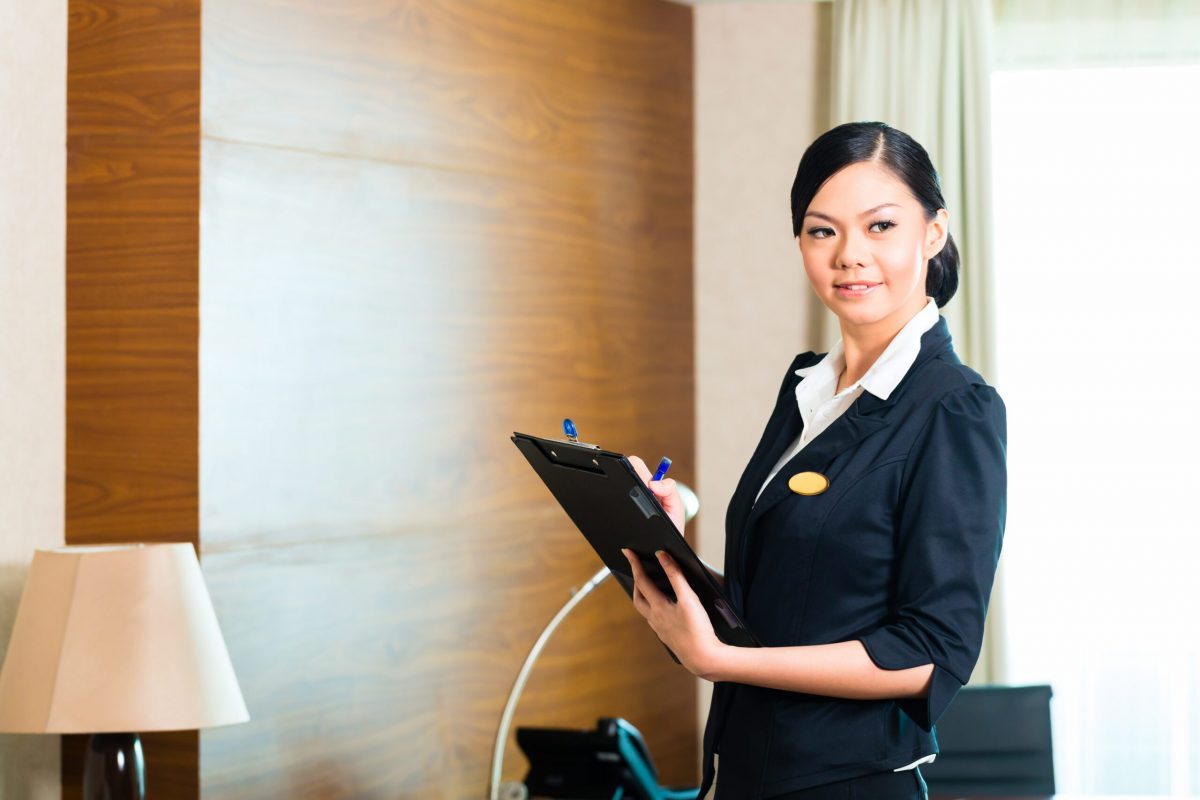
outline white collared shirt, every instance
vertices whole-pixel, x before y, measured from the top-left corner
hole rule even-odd
[[[855,384],[836,393],[837,382],[845,368],[844,342],[840,338],[820,361],[810,366],[796,369],[795,374],[805,378],[796,386],[795,395],[804,425],[794,444],[785,451],[760,488],[757,498],[785,464],[851,406],[864,389],[879,398],[886,400],[911,367],[919,353],[921,336],[936,324],[939,318],[939,311],[934,298],[927,296],[926,304],[893,338],[883,352]],[[936,754],[930,754],[894,771],[910,770],[923,763],[935,761]]]

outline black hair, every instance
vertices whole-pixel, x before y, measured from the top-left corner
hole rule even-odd
[[[791,191],[791,204],[793,236],[799,236],[808,207],[819,188],[829,177],[845,167],[858,162],[874,162],[886,168],[905,184],[924,208],[928,222],[944,204],[938,175],[925,149],[909,135],[882,122],[874,121],[861,121],[841,124],[823,133],[805,151],[800,161]],[[936,306],[943,307],[957,290],[960,260],[958,251],[952,237],[948,234],[942,251],[929,260],[926,283],[926,294],[935,298]]]

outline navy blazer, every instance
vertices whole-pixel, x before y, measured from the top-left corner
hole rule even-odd
[[[934,724],[970,676],[981,649],[985,616],[1002,542],[1006,511],[1006,409],[997,391],[955,355],[944,316],[921,337],[919,355],[886,401],[864,390],[850,407],[794,456],[754,501],[764,479],[803,427],[794,392],[800,379],[793,371],[825,356],[808,351],[796,357],[785,374],[773,413],[731,499],[726,519],[725,580],[729,602],[766,647],[861,641],[874,664],[891,671],[933,663],[932,683],[927,698],[852,700],[730,682],[716,682],[705,731],[701,799],[713,781],[713,752],[720,752],[716,800],[765,798],[832,781],[894,769],[938,751]],[[820,471],[830,482],[824,493],[805,496],[791,492],[787,479],[800,471]]]

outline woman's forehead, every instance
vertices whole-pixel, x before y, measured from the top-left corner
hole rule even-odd
[[[911,208],[919,204],[906,184],[887,168],[870,162],[859,162],[847,166],[830,176],[819,188],[809,205],[807,213],[819,216],[852,217],[870,213],[883,204],[893,204],[902,208]]]

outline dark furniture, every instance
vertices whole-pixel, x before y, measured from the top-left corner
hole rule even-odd
[[[1049,685],[1011,687],[1007,686],[964,687],[936,724],[939,754],[933,763],[921,765],[920,769],[928,784],[931,795],[984,797],[1047,796],[1055,793],[1049,700],[1053,694]]]

